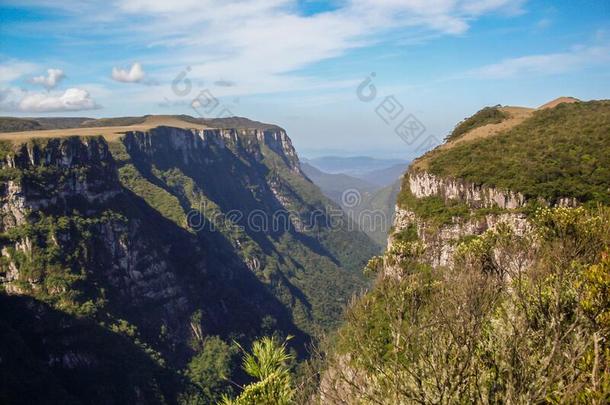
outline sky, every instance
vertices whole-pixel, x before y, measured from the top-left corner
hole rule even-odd
[[[610,0],[344,0],[330,1],[308,0],[0,0],[0,116],[72,116],[105,117],[156,114],[183,114],[206,117],[242,116],[284,127],[301,155],[311,157],[330,154],[412,158],[442,141],[456,123],[485,106],[498,104],[535,107],[560,96],[573,96],[582,100],[610,98]]]

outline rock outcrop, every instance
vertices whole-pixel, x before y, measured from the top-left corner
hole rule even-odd
[[[451,223],[437,224],[434,220],[421,218],[407,207],[396,206],[395,210],[394,231],[389,237],[388,246],[392,246],[395,236],[405,229],[414,226],[418,237],[423,243],[425,247],[425,261],[433,266],[451,266],[453,262],[453,255],[459,242],[467,237],[480,235],[502,223],[511,226],[517,234],[522,234],[529,229],[528,222],[525,214],[518,211],[526,205],[526,200],[522,194],[474,184],[457,179],[444,179],[422,170],[408,171],[405,175],[408,181],[403,182],[403,187],[409,187],[408,191],[417,199],[428,197],[437,197],[447,202],[458,202],[465,203],[470,210],[470,215],[451,218]],[[395,274],[398,270],[390,267],[387,272]]]
[[[126,133],[124,142],[129,152],[136,150],[152,157],[161,150],[165,153],[179,153],[184,164],[196,162],[206,163],[209,158],[207,151],[210,147],[229,148],[249,153],[260,161],[264,157],[260,148],[265,146],[269,148],[282,158],[288,167],[300,175],[300,166],[296,152],[289,138],[283,130],[277,129],[185,129],[161,126],[145,132],[136,131]]]
[[[65,207],[82,203],[100,205],[116,196],[121,190],[114,161],[103,138],[99,137],[82,138],[49,139],[46,143],[30,142],[19,145],[13,154],[7,154],[0,163],[0,170],[6,175],[6,181],[0,184],[0,211],[2,215],[1,231],[13,226],[23,225],[31,212],[56,207]]]
[[[478,185],[458,179],[448,179],[440,178],[426,171],[411,171],[407,174],[409,181],[409,185],[410,191],[415,197],[420,198],[432,196],[442,197],[445,201],[451,200],[455,200],[463,202],[469,205],[472,209],[496,207],[502,209],[514,209],[523,207],[525,203],[525,197],[520,193],[513,192],[508,190],[499,190],[495,188]]]
[[[395,208],[394,232],[389,236],[388,245],[390,249],[396,235],[410,227],[415,227],[418,238],[423,242],[425,249],[424,260],[432,266],[452,266],[454,262],[453,255],[459,243],[466,238],[479,235],[502,224],[510,226],[517,235],[522,235],[530,229],[528,218],[524,211],[528,201],[522,193],[471,183],[460,179],[442,178],[421,169],[412,170],[405,174],[406,179],[403,183],[403,187],[409,187],[407,191],[417,199],[432,197],[440,198],[446,203],[456,202],[465,204],[469,210],[469,215],[453,217],[449,223],[437,223],[433,220],[421,218],[409,208],[398,204]],[[574,198],[559,198],[555,205],[572,207],[578,204]],[[396,274],[400,270],[388,265],[387,274]],[[536,202],[546,205],[550,205],[540,197]]]

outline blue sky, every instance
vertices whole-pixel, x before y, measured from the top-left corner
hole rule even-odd
[[[20,116],[83,116],[100,117],[152,114],[184,114],[209,116],[239,115],[284,126],[302,155],[330,154],[410,157],[441,140],[457,122],[487,104],[537,106],[564,94],[586,100],[610,98],[610,0],[521,1],[517,0],[360,0],[323,1],[311,0],[109,0],[103,1],[3,0],[0,6],[0,114]],[[372,101],[361,101],[356,88],[369,76],[377,94]],[[396,126],[404,121],[414,131],[406,142],[395,133]]]

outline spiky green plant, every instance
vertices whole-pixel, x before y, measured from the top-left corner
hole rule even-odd
[[[242,367],[246,373],[257,380],[253,383],[245,387],[241,394],[233,400],[224,395],[221,405],[288,405],[293,403],[294,391],[291,374],[288,364],[293,357],[287,350],[286,344],[289,339],[280,344],[276,338],[265,337],[254,342],[250,354],[243,349],[244,355]]]

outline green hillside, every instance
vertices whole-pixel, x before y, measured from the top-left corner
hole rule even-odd
[[[434,150],[424,157],[431,173],[443,177],[459,178],[471,182],[521,192],[528,198],[542,197],[552,203],[562,197],[572,197],[581,202],[610,204],[610,100],[563,104],[551,109],[536,111],[531,118],[501,134],[487,138],[459,144],[450,148]]]
[[[323,361],[325,373],[318,394],[330,403],[400,404],[421,403],[540,403],[604,404],[610,399],[610,159],[610,101],[575,102],[535,111],[529,118],[502,133],[442,146],[419,158],[411,171],[427,170],[437,176],[522,192],[532,202],[544,197],[551,204],[566,196],[584,204],[578,207],[546,207],[542,204],[528,205],[525,218],[521,210],[502,210],[496,207],[473,209],[464,201],[434,196],[415,198],[405,178],[397,203],[415,217],[393,234],[393,241],[383,256],[372,259],[364,271],[377,276],[375,287],[348,308],[345,323],[329,342]],[[462,124],[470,129],[498,118],[494,112],[486,108]],[[449,251],[453,260],[439,265],[429,259]]]
[[[446,140],[454,140],[473,129],[489,124],[496,124],[509,117],[506,113],[500,110],[498,105],[493,107],[486,107],[480,110],[472,116],[459,123],[452,132],[452,133],[448,135]]]

